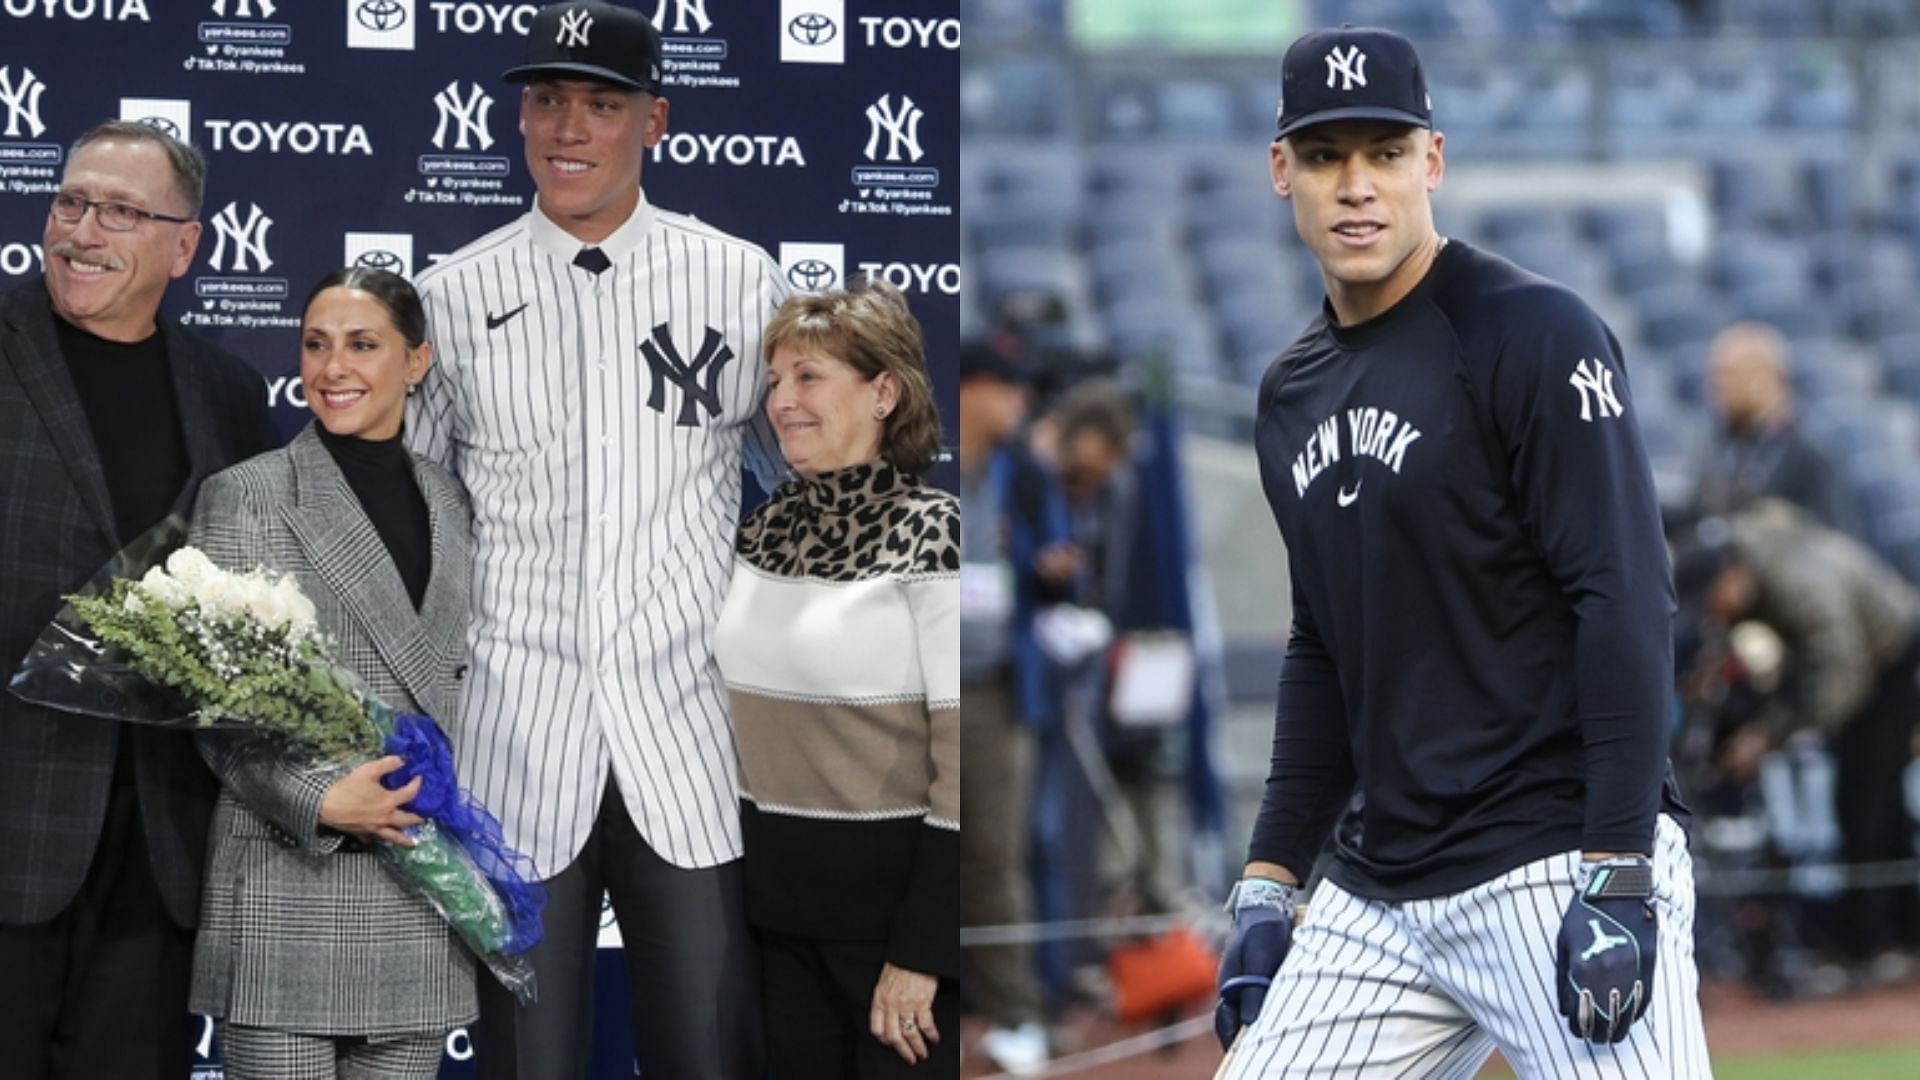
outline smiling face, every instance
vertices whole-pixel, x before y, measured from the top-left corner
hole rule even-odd
[[[1275,143],[1270,154],[1275,192],[1292,201],[1297,231],[1319,262],[1332,306],[1342,325],[1352,325],[1384,312],[1415,286],[1431,264],[1439,245],[1429,197],[1444,175],[1443,135],[1413,126],[1376,121],[1340,121],[1306,127]]]
[[[371,293],[338,285],[320,292],[308,306],[302,328],[301,375],[308,401],[320,423],[332,434],[384,441],[399,434],[404,416],[407,388],[424,375],[430,363],[430,345],[409,348],[388,309]]]
[[[528,167],[537,187],[540,208],[570,234],[588,244],[602,241],[630,216],[638,202],[643,156],[667,134],[668,103],[665,99],[590,80],[538,80],[522,93],[520,124]]]
[[[127,342],[143,340],[154,332],[156,312],[169,280],[188,271],[202,226],[197,222],[179,224],[142,218],[130,231],[116,232],[101,228],[97,211],[89,209],[77,223],[62,223],[49,212],[43,236],[47,287],[56,313],[70,323],[105,339]],[[152,141],[105,137],[87,144],[71,157],[59,190],[93,201],[121,203],[144,211],[185,217],[190,209],[175,185],[173,168],[164,149]]]
[[[782,344],[775,348],[768,362],[767,411],[778,435],[784,456],[797,473],[807,477],[880,457],[886,416],[898,401],[893,376],[882,371],[869,380],[848,363],[819,351]]]

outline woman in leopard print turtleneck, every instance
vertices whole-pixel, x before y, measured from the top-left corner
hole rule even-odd
[[[769,1057],[795,1078],[910,1077],[957,1074],[959,747],[958,599],[959,513],[956,497],[918,482],[938,451],[939,430],[917,324],[897,290],[877,282],[856,290],[798,297],[784,305],[767,331],[770,416],[795,475],[742,524],[734,575],[715,641],[740,752],[748,915],[762,934]]]

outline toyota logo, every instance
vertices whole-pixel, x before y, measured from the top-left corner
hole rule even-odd
[[[787,271],[788,280],[794,287],[806,291],[816,291],[834,284],[836,275],[832,266],[823,260],[810,258],[796,262]]]
[[[390,251],[375,249],[363,252],[354,261],[355,266],[372,270],[383,271],[403,276],[403,263],[398,255]]]
[[[364,27],[370,30],[384,32],[396,29],[404,24],[407,17],[405,8],[396,0],[362,0],[355,13],[356,20]]]
[[[139,119],[139,122],[155,129],[175,139],[181,139],[182,135],[178,125],[171,119],[161,116],[150,116]]]
[[[789,23],[788,30],[791,37],[799,43],[810,46],[824,45],[837,35],[837,27],[833,20],[824,14],[816,12],[805,12],[793,18]]]

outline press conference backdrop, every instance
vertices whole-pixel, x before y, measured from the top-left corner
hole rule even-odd
[[[0,289],[43,272],[42,229],[72,138],[100,119],[146,120],[190,139],[210,160],[204,234],[190,273],[169,290],[163,312],[257,367],[283,439],[308,421],[296,349],[301,300],[323,274],[351,262],[411,274],[529,209],[533,193],[517,131],[518,91],[498,76],[520,58],[535,4],[484,0],[0,0]],[[646,159],[642,181],[654,205],[690,214],[766,247],[796,289],[832,288],[859,271],[884,277],[905,292],[927,331],[930,366],[950,443],[957,422],[958,228],[958,0],[625,0],[662,28],[671,133]],[[596,1076],[635,1076],[626,1042],[624,989],[611,948],[602,950]],[[471,1045],[455,1032],[443,1076],[468,1076]],[[210,1038],[201,1038],[195,1080],[220,1076]],[[951,463],[932,478],[952,487]]]

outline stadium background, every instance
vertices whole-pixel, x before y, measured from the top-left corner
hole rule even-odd
[[[1920,5],[1907,0],[1192,0],[962,0],[968,43],[962,66],[963,339],[993,337],[1018,322],[1048,350],[1107,356],[1132,388],[1171,383],[1182,513],[1192,538],[1197,628],[1210,756],[1187,763],[1225,790],[1223,822],[1189,798],[1184,869],[1195,887],[1172,917],[1106,919],[1083,881],[1104,813],[1093,781],[1043,774],[1034,831],[1039,924],[962,932],[973,947],[1023,936],[1038,943],[1056,1059],[1048,1076],[1209,1077],[1218,1057],[1203,1001],[1128,1025],[1107,1016],[1099,970],[1106,948],[1186,923],[1218,936],[1221,881],[1236,870],[1265,772],[1274,686],[1288,611],[1284,552],[1257,483],[1250,439],[1256,380],[1322,302],[1322,282],[1266,172],[1283,51],[1301,31],[1346,22],[1392,27],[1414,38],[1423,58],[1450,168],[1435,201],[1439,228],[1575,287],[1621,336],[1663,506],[1676,521],[1691,513],[1700,454],[1714,427],[1706,381],[1707,342],[1736,319],[1765,319],[1789,337],[1802,430],[1836,462],[1864,512],[1860,537],[1911,579],[1920,571],[1920,129]],[[1785,1004],[1763,999],[1729,976],[1727,951],[1736,904],[1784,905],[1800,881],[1731,867],[1710,848],[1755,822],[1705,820],[1697,833],[1707,1020],[1722,1076],[1770,1075],[1758,1061],[1808,1049],[1869,1047],[1850,1057],[1780,1059],[1798,1075],[1920,1075],[1911,1019],[1920,1003],[1912,981]],[[993,1073],[976,1052],[965,1075]]]
[[[412,273],[526,210],[532,193],[517,132],[518,94],[497,76],[521,58],[533,4],[482,0],[5,0],[0,5],[0,289],[42,272],[41,233],[70,140],[107,117],[157,121],[188,137],[210,160],[203,237],[189,276],[171,287],[162,311],[259,368],[283,439],[308,421],[298,381],[297,322],[307,289],[327,272],[352,261]],[[795,289],[832,288],[862,269],[900,286],[926,330],[929,363],[949,440],[956,420],[958,267],[958,12],[953,0],[631,0],[663,29],[671,134],[644,165],[644,186],[653,205],[689,213],[757,243],[778,259]],[[596,1076],[631,1075],[612,916],[602,938]],[[455,1032],[445,1077],[469,1075],[470,1044]],[[217,1058],[203,1029],[194,1080],[217,1078]],[[937,467],[933,480],[951,487],[951,466]]]

